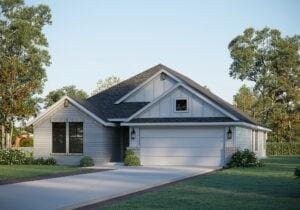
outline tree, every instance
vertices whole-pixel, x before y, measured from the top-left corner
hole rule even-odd
[[[100,80],[97,82],[97,86],[95,90],[92,93],[92,95],[96,95],[96,94],[113,86],[121,82],[121,79],[119,77],[115,76],[110,76],[108,77],[104,80]]]
[[[230,69],[230,76],[236,79],[254,81],[254,86],[253,90],[257,96],[257,100],[260,105],[260,115],[258,119],[272,129],[271,138],[276,141],[291,141],[296,138],[296,134],[299,128],[300,83],[299,79],[300,73],[300,36],[296,35],[291,37],[287,36],[283,38],[279,30],[266,28],[257,31],[252,28],[247,28],[243,34],[236,37],[230,42],[229,46],[230,54],[233,60]]]
[[[257,113],[258,111],[255,106],[257,105],[257,99],[255,93],[252,91],[253,90],[245,85],[244,85],[239,89],[238,93],[233,96],[234,100],[234,105],[241,110],[246,113],[250,116],[256,118],[258,113]]]
[[[75,98],[80,99],[84,99],[88,98],[88,94],[83,90],[79,89],[77,89],[75,85],[71,85],[69,86],[65,86],[59,89],[52,91],[50,91],[44,100],[44,108],[46,108],[52,105],[66,95]]]
[[[2,148],[11,146],[11,137],[15,121],[25,119],[31,116],[37,111],[39,99],[37,95],[41,93],[46,79],[46,74],[45,67],[50,65],[50,57],[47,49],[48,45],[47,40],[43,32],[43,26],[51,24],[51,16],[49,7],[44,5],[32,6],[26,6],[23,0],[0,0],[0,119]]]

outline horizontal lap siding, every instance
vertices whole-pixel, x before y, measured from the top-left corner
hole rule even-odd
[[[34,126],[34,157],[54,157],[61,164],[78,164],[80,160],[84,155],[91,156],[94,160],[96,164],[99,164],[111,161],[117,158],[117,148],[119,137],[119,133],[117,128],[109,127],[105,127],[96,122],[91,118],[70,104],[69,108],[61,106],[41,122]],[[84,144],[83,146],[84,150],[82,155],[62,154],[51,154],[52,136],[52,122],[65,122],[68,121],[83,122],[84,126]]]

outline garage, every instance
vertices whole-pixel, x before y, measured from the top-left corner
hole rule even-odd
[[[140,128],[140,156],[142,165],[168,165],[213,166],[223,166],[224,148],[224,128],[192,127],[156,127],[154,128]]]

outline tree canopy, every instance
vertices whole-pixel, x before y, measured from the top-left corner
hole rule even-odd
[[[103,80],[99,80],[97,83],[96,89],[92,92],[92,95],[96,95],[98,93],[111,87],[112,86],[113,86],[121,82],[121,79],[119,77],[115,76],[111,76],[107,77],[107,78]]]
[[[88,94],[83,90],[81,89],[77,89],[75,85],[71,85],[69,86],[65,86],[59,89],[51,91],[48,93],[44,100],[44,108],[46,108],[52,105],[66,95],[75,98],[84,100],[82,99],[84,99],[88,98]]]
[[[230,54],[233,60],[229,73],[232,78],[254,82],[253,92],[256,98],[256,113],[255,117],[260,121],[268,126],[272,129],[271,138],[275,141],[293,141],[299,133],[300,107],[300,83],[299,79],[300,73],[300,36],[296,35],[283,37],[279,30],[267,28],[260,30],[256,30],[252,28],[247,28],[242,35],[239,35],[232,40],[229,45]],[[246,89],[241,90],[237,99],[241,99],[241,93],[245,98]],[[236,101],[238,107],[244,106],[242,100]]]
[[[45,67],[50,65],[50,56],[47,49],[48,43],[43,31],[44,26],[51,24],[51,15],[49,7],[45,5],[30,6],[26,6],[23,0],[0,0],[0,122],[2,133],[8,133],[12,131],[15,120],[21,120],[29,117],[37,111],[39,99],[36,95],[41,93],[46,79],[46,74]],[[2,146],[3,144],[3,134],[2,136]]]

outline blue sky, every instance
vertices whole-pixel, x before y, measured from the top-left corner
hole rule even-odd
[[[52,65],[47,68],[48,81],[45,86],[44,95],[54,89],[73,84],[89,93],[95,88],[97,80],[113,75],[120,76],[123,80],[159,63],[164,64],[190,77],[202,85],[208,86],[210,90],[232,103],[232,97],[236,92],[243,82],[230,78],[228,74],[231,60],[227,46],[231,39],[240,34],[248,27],[253,27],[257,29],[261,29],[266,26],[279,29],[285,35],[300,34],[300,1],[294,0],[274,0],[242,1],[234,0],[212,1],[181,1],[169,0],[133,1],[67,0],[25,0],[29,4],[45,3],[51,7],[54,24],[44,29],[49,42],[49,48],[52,59]]]

